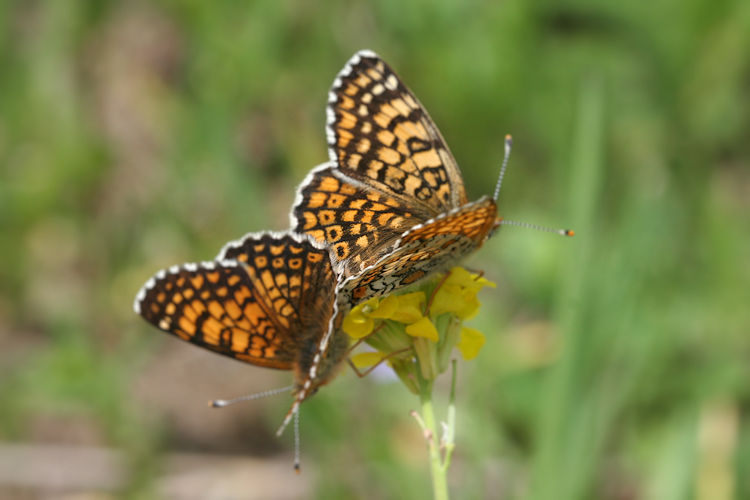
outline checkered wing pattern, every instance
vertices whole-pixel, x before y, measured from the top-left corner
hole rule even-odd
[[[300,353],[310,344],[316,346],[327,330],[334,311],[334,293],[336,282],[327,250],[319,248],[302,236],[263,234],[249,236],[224,248],[222,260],[173,267],[159,272],[138,293],[134,306],[137,313],[162,330],[173,334],[182,339],[236,359],[260,366],[282,369],[295,369],[299,364]]]
[[[497,224],[497,210],[493,200],[484,199],[468,204],[460,171],[437,128],[416,98],[388,65],[372,52],[362,51],[353,56],[336,78],[329,96],[327,131],[331,162],[313,170],[299,188],[291,216],[292,229],[331,246],[346,284],[340,288],[340,307],[346,308],[374,295],[381,295],[415,282],[433,272],[449,267],[480,246]]]
[[[419,222],[410,209],[396,198],[388,196],[378,191],[360,189],[338,174],[335,164],[325,164],[313,170],[298,190],[297,200],[292,210],[291,224],[294,231],[308,234],[316,240],[330,245],[336,258],[342,265],[345,276],[352,275],[375,263],[381,253],[387,252],[404,232]]]
[[[465,257],[479,248],[497,226],[497,211],[495,201],[489,198],[482,198],[477,201],[442,215],[435,219],[414,227],[404,234],[396,244],[395,248],[361,273],[344,281],[340,287],[338,299],[341,309],[345,310],[368,298],[385,295],[401,287],[413,284],[432,273],[449,269]]]
[[[363,185],[398,199],[423,221],[465,204],[467,201],[461,173],[442,136],[422,105],[388,65],[375,54],[368,51],[361,51],[353,56],[336,78],[329,95],[327,134],[331,161],[336,162],[344,175]]]

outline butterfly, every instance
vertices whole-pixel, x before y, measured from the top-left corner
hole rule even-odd
[[[360,51],[353,56],[337,76],[329,93],[326,127],[330,161],[312,170],[299,187],[290,217],[292,229],[331,246],[335,258],[339,261],[344,279],[337,293],[342,309],[372,297],[387,294],[401,287],[413,284],[435,272],[448,269],[481,246],[500,225],[495,198],[485,196],[474,202],[468,202],[460,170],[437,127],[414,95],[387,64],[372,51]]]
[[[214,261],[184,264],[159,271],[142,286],[134,301],[134,311],[161,330],[210,350],[254,365],[294,372],[294,402],[281,427],[279,434],[303,401],[332,379],[348,353],[348,337],[343,333],[336,333],[338,317],[335,291],[339,278],[335,270],[336,263],[326,246],[305,235],[267,232],[249,234],[226,245]]]

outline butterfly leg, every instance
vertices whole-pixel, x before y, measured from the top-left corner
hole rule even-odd
[[[345,357],[349,358],[352,352],[363,342],[369,337],[377,332],[386,325],[383,323],[374,328],[372,332],[363,337],[359,339],[353,344],[349,348],[346,352]]]

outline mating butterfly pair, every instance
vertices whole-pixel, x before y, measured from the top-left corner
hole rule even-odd
[[[327,134],[330,162],[313,169],[298,189],[291,215],[291,231],[282,233],[253,233],[226,245],[214,261],[172,267],[155,274],[136,295],[134,310],[160,329],[211,350],[255,365],[295,371],[295,399],[280,431],[298,410],[299,404],[332,378],[347,354],[348,338],[339,328],[343,314],[359,302],[419,281],[433,272],[445,270],[482,245],[500,222],[494,198],[484,197],[469,204],[458,165],[425,109],[385,62],[372,52],[362,51],[354,55],[332,83],[327,110]]]

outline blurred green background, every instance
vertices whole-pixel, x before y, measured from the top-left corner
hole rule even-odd
[[[372,48],[391,64],[429,110],[460,163],[471,199],[490,192],[498,172],[504,133],[512,133],[516,143],[500,201],[500,212],[508,219],[576,229],[573,240],[507,226],[468,262],[499,285],[482,293],[484,309],[470,324],[487,334],[487,344],[476,361],[459,364],[457,448],[450,479],[455,498],[550,499],[750,499],[750,1],[673,0],[622,2],[570,0],[320,2],[84,1],[21,1],[0,2],[0,479],[0,497],[36,498],[47,494],[97,498],[113,496],[188,498],[430,498],[425,444],[408,411],[419,404],[404,388],[381,378],[343,375],[302,407],[302,476],[291,472],[292,435],[272,436],[290,400],[283,395],[218,411],[205,407],[208,399],[256,392],[287,384],[290,375],[244,365],[162,335],[131,312],[134,293],[157,269],[177,263],[211,259],[226,242],[250,231],[286,228],[294,190],[309,169],[325,160],[324,108],[332,78],[357,49]],[[437,398],[445,403],[447,379]]]

